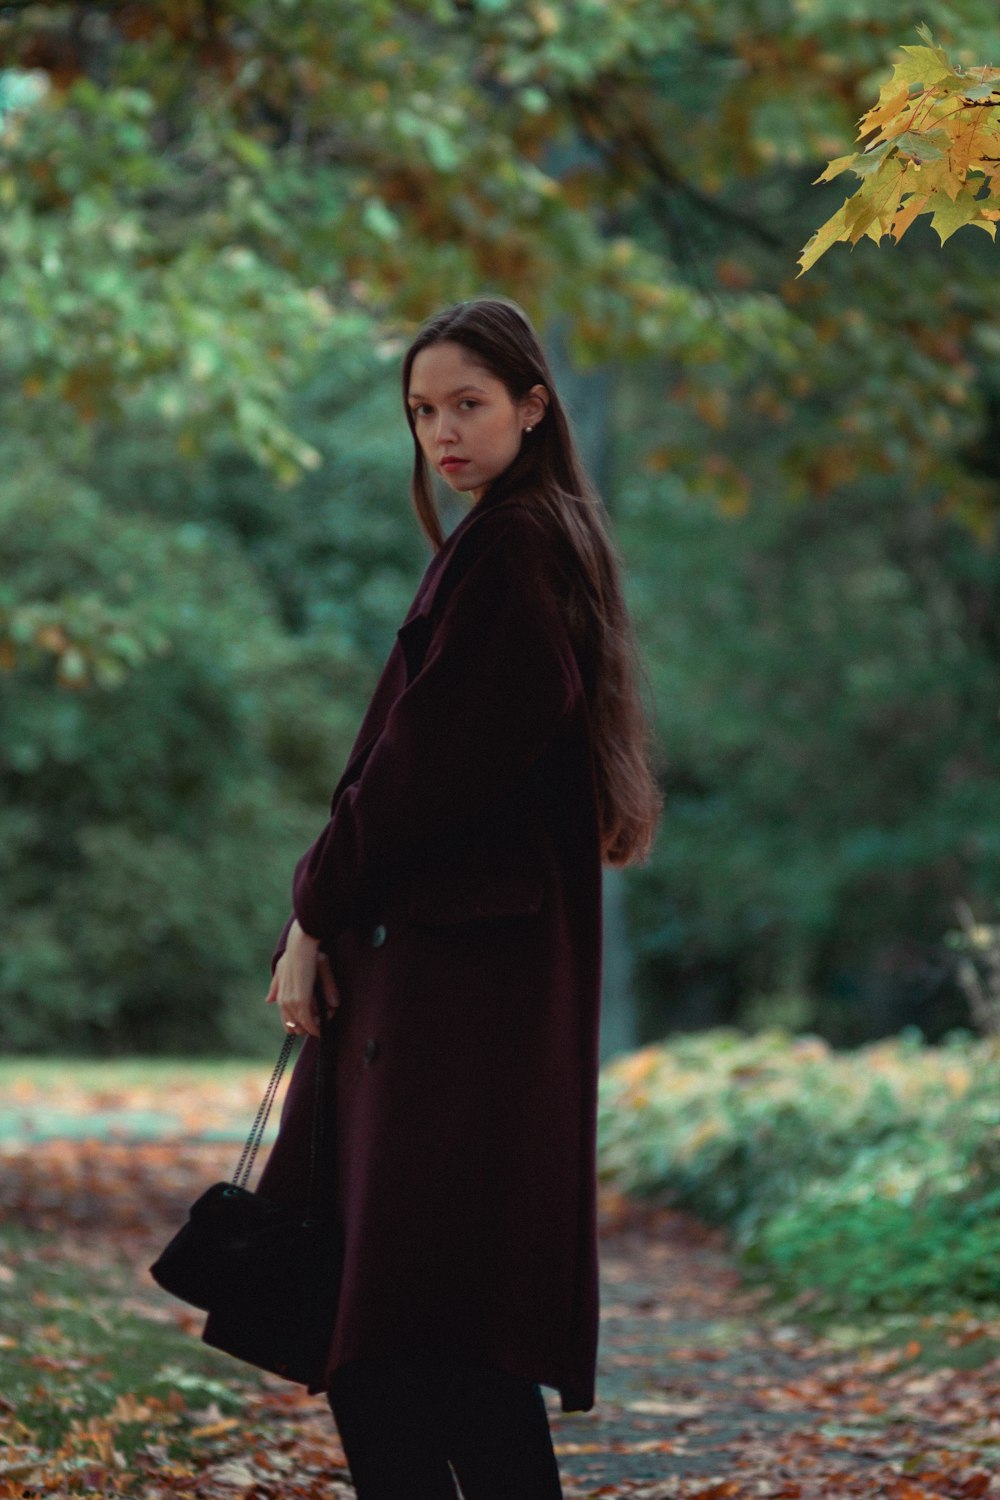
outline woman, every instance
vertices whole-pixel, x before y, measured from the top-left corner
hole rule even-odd
[[[434,554],[380,677],[322,833],[295,867],[292,916],[277,947],[270,995],[289,1031],[307,1034],[260,1189],[272,1196],[303,1197],[318,1027],[314,988],[338,1014],[335,1044],[335,1212],[345,1248],[339,1306],[323,1380],[360,1500],[427,1500],[455,1496],[454,1473],[466,1500],[544,1500],[562,1494],[540,1384],[558,1390],[564,1411],[593,1407],[598,1311],[594,1156],[601,957],[601,866],[640,860],[651,846],[659,809],[618,566],[602,508],[584,474],[544,355],[525,313],[507,300],[479,299],[441,312],[422,328],[403,360],[403,396],[416,451],[411,495]],[[473,504],[445,540],[432,493],[432,472]]]

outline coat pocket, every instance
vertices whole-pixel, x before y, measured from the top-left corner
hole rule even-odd
[[[448,925],[533,915],[541,911],[545,901],[545,886],[541,875],[530,871],[517,871],[465,882],[434,880],[423,882],[409,893],[406,913],[413,922],[432,925]]]

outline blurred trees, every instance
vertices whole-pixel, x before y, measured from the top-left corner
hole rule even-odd
[[[812,188],[819,164],[848,147],[901,42],[923,18],[967,66],[988,56],[995,17],[986,0],[910,5],[662,0],[428,0],[350,5],[341,0],[131,0],[124,4],[0,6],[0,556],[0,677],[5,1036],[12,1046],[254,1046],[252,993],[285,902],[289,863],[311,834],[426,553],[404,503],[406,459],[395,381],[402,336],[434,306],[492,288],[517,297],[543,322],[561,319],[577,363],[616,365],[614,497],[660,713],[669,809],[654,864],[630,881],[648,1031],[736,1015],[784,991],[807,992],[806,1019],[850,1039],[914,1017],[935,1030],[959,1005],[943,937],[959,895],[982,907],[1000,887],[996,842],[997,568],[994,535],[1000,413],[1000,311],[991,243],[938,245],[922,222],[889,254],[863,243],[794,280],[797,250],[840,188]]]
[[[686,1026],[755,1020],[809,1026],[840,1043],[854,1043],[916,1021],[932,1035],[972,1019],[955,989],[953,959],[941,936],[955,923],[954,900],[965,889],[987,904],[1000,886],[1000,752],[996,730],[1000,663],[967,611],[988,576],[980,543],[955,522],[930,521],[923,535],[912,535],[910,507],[897,505],[887,487],[825,506],[760,505],[729,519],[691,502],[679,485],[637,478],[623,487],[619,526],[635,559],[636,607],[669,756],[668,811],[655,862],[634,881],[646,1036],[662,1032],[663,1020]]]
[[[113,684],[54,688],[40,664],[0,678],[4,795],[0,818],[0,869],[5,915],[0,967],[6,1044],[29,1050],[51,1045],[121,1052],[138,1048],[252,1050],[274,1031],[264,1000],[269,949],[287,909],[291,863],[316,833],[338,764],[347,754],[374,670],[409,599],[423,551],[399,493],[400,452],[386,452],[380,432],[397,418],[395,390],[368,390],[374,357],[359,353],[353,367],[318,380],[301,394],[297,419],[323,451],[351,454],[340,466],[339,493],[312,476],[279,502],[255,465],[224,443],[212,457],[179,465],[167,442],[150,432],[105,433],[75,483],[52,495],[26,477],[3,487],[0,541],[7,583],[45,598],[78,592],[77,609],[93,594],[134,613],[157,632],[158,653]]]

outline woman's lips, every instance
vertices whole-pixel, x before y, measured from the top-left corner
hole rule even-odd
[[[464,467],[468,460],[453,458],[445,458],[440,461],[439,467],[443,470],[449,472]]]

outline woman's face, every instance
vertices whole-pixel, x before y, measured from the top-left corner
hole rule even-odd
[[[509,466],[521,447],[525,426],[538,423],[544,413],[544,386],[537,386],[520,402],[513,401],[504,383],[481,367],[460,344],[446,340],[421,350],[413,360],[408,398],[417,438],[429,464],[455,491],[470,492],[477,502],[490,482]]]

